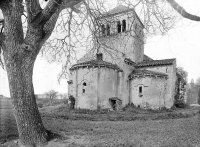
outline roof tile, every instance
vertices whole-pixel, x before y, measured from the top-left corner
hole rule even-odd
[[[105,67],[118,70],[120,72],[122,72],[122,69],[118,66],[115,64],[110,63],[102,60],[89,60],[91,61],[81,62],[83,63],[78,63],[72,66],[69,70],[74,70],[78,68],[93,67]]]
[[[159,60],[147,61],[143,61],[136,64],[135,67],[140,67],[155,66],[168,65],[172,65],[174,61],[175,60],[176,60],[174,57],[173,59],[169,59]]]
[[[129,79],[133,78],[135,76],[147,76],[145,75],[154,76],[164,77],[167,78],[168,76],[168,75],[164,73],[158,72],[147,70],[133,70],[129,76]]]
[[[130,10],[130,8],[123,5],[120,5],[116,7],[107,12],[108,15],[120,13],[125,11]]]

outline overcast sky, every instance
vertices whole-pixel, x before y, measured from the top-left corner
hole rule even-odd
[[[163,36],[156,36],[147,39],[145,46],[145,54],[149,56],[154,59],[158,59],[177,58],[177,66],[183,67],[188,73],[188,81],[190,82],[192,78],[195,80],[200,76],[200,22],[195,22],[185,19],[181,19],[181,21],[177,23],[175,29],[170,30],[167,35]],[[61,93],[67,93],[67,80],[62,80],[60,84],[58,84],[57,77],[61,69],[61,65],[54,63],[50,64],[43,58],[39,56],[36,61],[34,69],[33,81],[34,85],[35,93],[40,94],[53,89]],[[193,14],[200,16],[200,0],[177,0],[177,2],[183,6],[187,11]],[[0,94],[7,96],[9,96],[9,88],[5,71],[0,68]],[[114,2],[113,7],[117,6]]]

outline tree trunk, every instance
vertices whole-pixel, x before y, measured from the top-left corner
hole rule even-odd
[[[5,60],[8,77],[10,91],[10,95],[11,95],[15,118],[17,123],[20,142],[21,146],[30,147],[35,147],[42,146],[47,142],[48,136],[48,134],[43,125],[41,117],[39,111],[37,107],[34,91],[32,79],[33,72],[33,68],[36,57],[35,52],[34,54],[29,51],[24,50],[22,53],[18,52],[15,54],[9,54],[9,55],[5,53],[4,58]],[[13,49],[19,50],[23,50],[23,48],[15,48]]]

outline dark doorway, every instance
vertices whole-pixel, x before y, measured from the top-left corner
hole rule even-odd
[[[116,110],[116,104],[117,104],[116,100],[111,99],[110,102],[111,106],[113,110]]]
[[[71,110],[75,109],[75,99],[71,94],[69,97],[70,109],[73,109]]]
[[[121,33],[121,22],[119,20],[117,23],[117,29],[118,33]]]
[[[125,32],[126,30],[126,20],[123,20],[122,23],[122,32]]]
[[[112,110],[117,111],[121,109],[122,102],[119,98],[115,97],[111,97],[113,98],[109,98],[109,102]]]

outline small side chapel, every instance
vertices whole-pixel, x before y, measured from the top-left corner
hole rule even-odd
[[[144,41],[143,24],[140,20],[134,9],[121,5],[120,5],[97,19],[101,25],[99,27],[99,33],[97,39],[98,40],[90,51],[74,65],[69,69],[70,71],[68,91],[69,95],[75,97],[75,108],[89,109],[93,110],[98,109],[109,109],[118,110],[125,106],[125,105],[133,103],[135,106],[148,109],[158,109],[163,107],[170,108],[174,105],[175,85],[177,79],[176,68],[176,59],[172,59],[154,60],[144,54]]]

